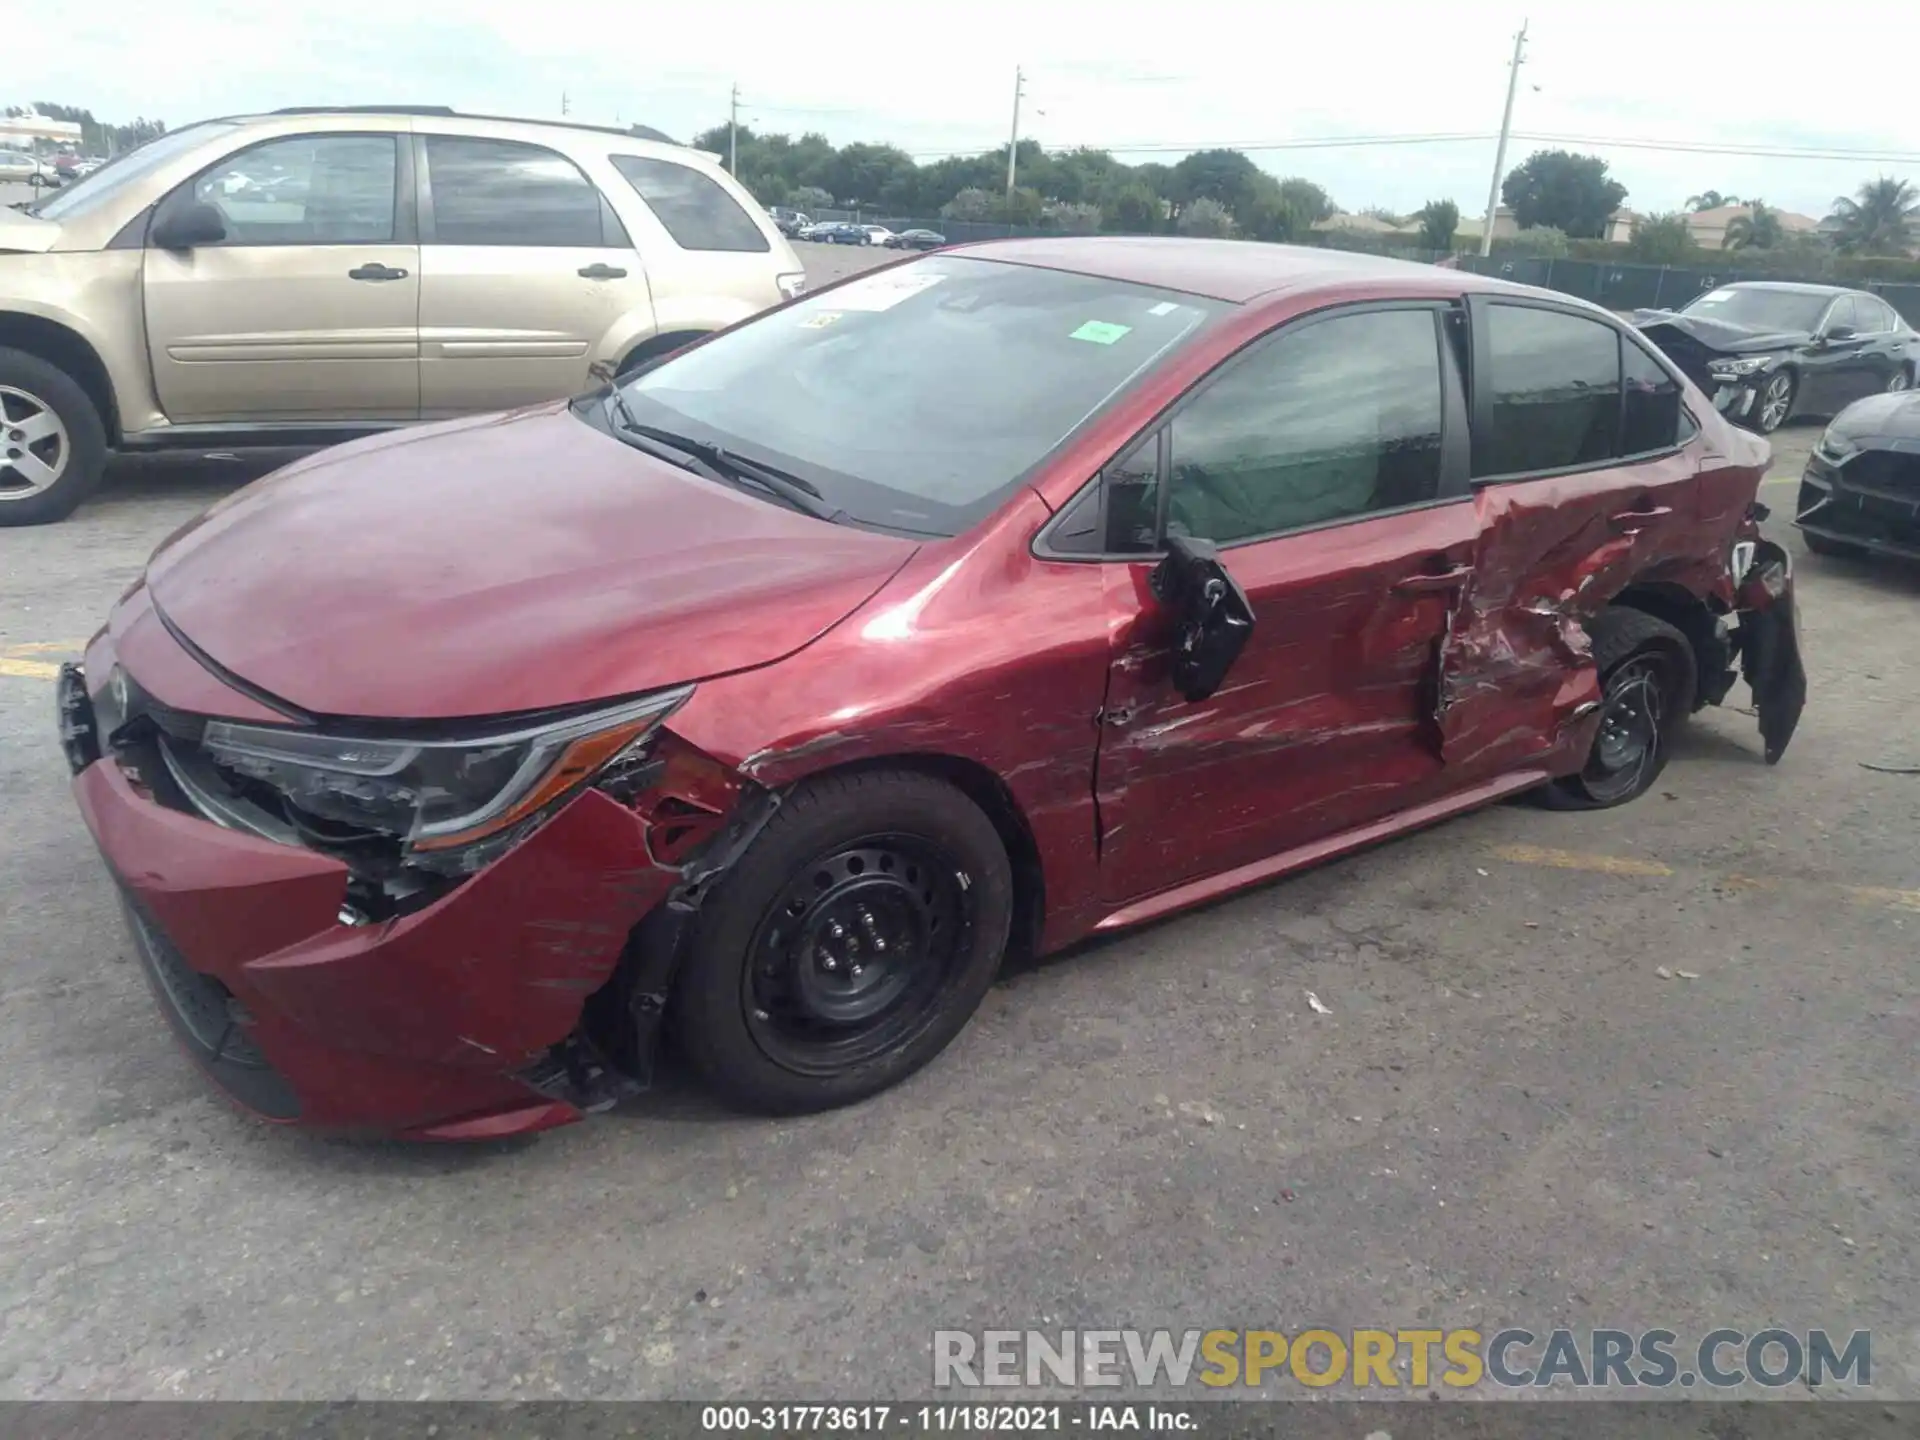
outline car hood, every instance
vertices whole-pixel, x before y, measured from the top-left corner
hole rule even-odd
[[[1678,312],[1653,310],[1636,312],[1634,324],[1658,345],[1661,329],[1670,329],[1688,336],[1710,349],[1729,354],[1783,350],[1810,343],[1811,335],[1804,331],[1768,331]]]
[[[1833,419],[1829,428],[1833,433],[1855,440],[1879,439],[1886,440],[1920,441],[1920,392],[1909,391],[1877,394],[1854,402]]]
[[[10,207],[0,207],[0,252],[17,252],[44,253],[49,251],[62,232],[62,227],[56,222],[44,219]]]
[[[518,412],[455,421],[351,443],[300,461],[235,493],[166,541],[148,564],[150,594],[171,628],[230,674],[307,712],[325,716],[444,719],[540,710],[617,697],[767,664],[802,648],[873,595],[918,548],[910,541],[824,522],[684,471],[633,449],[575,417],[563,402]]]

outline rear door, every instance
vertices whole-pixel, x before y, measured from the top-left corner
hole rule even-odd
[[[1851,382],[1844,400],[1837,408],[1856,399],[1888,389],[1895,374],[1899,372],[1904,362],[1904,346],[1899,335],[1898,320],[1891,308],[1876,297],[1861,294],[1851,296],[1860,346],[1851,371]]]
[[[573,161],[554,149],[522,141],[448,133],[423,133],[416,137],[421,190],[421,407],[426,418],[505,408],[575,394],[589,387],[588,368],[603,337],[637,312],[648,316],[652,304],[646,276],[623,225],[605,197]]]
[[[410,158],[403,135],[328,131],[269,139],[227,156],[165,197],[155,215],[189,202],[205,202],[222,213],[226,238],[179,253],[147,247],[142,260],[145,315],[150,360],[160,406],[173,423],[415,419],[419,412],[417,312],[420,290]]]
[[[1698,525],[1696,481],[1701,461],[1698,428],[1685,413],[1680,383],[1664,363],[1630,334],[1589,310],[1540,300],[1475,295],[1469,299],[1474,492],[1478,528],[1472,579],[1452,620],[1441,666],[1440,701],[1444,756],[1460,782],[1542,759],[1561,745],[1585,748],[1578,725],[1596,712],[1600,691],[1583,624],[1629,582],[1698,581],[1699,567],[1726,564]]]

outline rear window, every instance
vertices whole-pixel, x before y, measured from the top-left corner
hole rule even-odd
[[[610,161],[655,214],[676,244],[684,249],[705,251],[768,252],[771,244],[754,220],[717,182],[693,168],[668,161],[629,155],[614,155]]]
[[[1473,435],[1473,472],[1476,477],[1505,476],[1562,469],[1606,460],[1615,456],[1622,392],[1620,349],[1616,331],[1605,324],[1562,312],[1496,303],[1488,307],[1488,346],[1490,354],[1491,429]]]

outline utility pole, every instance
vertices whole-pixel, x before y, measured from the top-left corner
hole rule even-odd
[[[739,103],[739,88],[736,82],[732,87],[730,101],[729,138],[729,173],[737,177],[737,123]]]
[[[1013,110],[1007,176],[1007,193],[1010,199],[1015,188],[1016,174],[1017,147],[1019,136],[1020,103],[1022,98],[1024,79],[1022,70],[1016,66],[1016,80],[1014,91]]]
[[[1523,20],[1522,28],[1515,37],[1509,80],[1480,248],[1480,254],[1484,257],[1490,254],[1517,87],[1519,69],[1524,59],[1524,48],[1527,37],[1527,21]]]

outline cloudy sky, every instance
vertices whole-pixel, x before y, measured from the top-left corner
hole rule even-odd
[[[304,103],[445,103],[473,111],[558,116],[608,123],[641,120],[682,138],[726,116],[730,86],[740,86],[743,118],[759,128],[893,142],[923,158],[1005,144],[1017,64],[1029,75],[1022,131],[1053,147],[1086,144],[1169,161],[1197,146],[1237,145],[1278,175],[1303,174],[1325,185],[1344,207],[1411,209],[1431,198],[1454,198],[1467,214],[1484,208],[1514,31],[1531,21],[1508,166],[1551,143],[1604,155],[1637,210],[1665,209],[1708,187],[1823,216],[1835,197],[1880,172],[1920,177],[1920,146],[1900,65],[1920,38],[1920,10],[1880,9],[1863,32],[1765,24],[1769,9],[1590,0],[1536,0],[1459,6],[1368,0],[1297,6],[1229,0],[979,0],[934,5],[907,0],[717,0],[677,4],[504,0],[170,0],[159,6],[127,0],[24,0],[24,31],[40,36],[30,74],[6,74],[0,99],[84,104],[102,118],[159,117],[174,127],[199,116]],[[1288,142],[1436,135],[1470,138],[1422,143],[1282,147]],[[1885,82],[1862,81],[1852,63],[1870,50],[1892,67]],[[1840,150],[1854,159],[1704,152]]]

